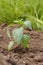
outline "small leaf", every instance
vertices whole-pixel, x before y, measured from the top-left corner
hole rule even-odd
[[[30,41],[30,39],[28,35],[24,34],[22,38],[22,43],[24,48],[25,48],[29,47],[27,46],[29,41]]]
[[[11,37],[10,32],[8,26],[7,28],[7,35],[10,39]]]
[[[30,21],[25,21],[24,24],[25,26],[31,30],[32,30],[32,26]]]
[[[24,22],[20,20],[16,21],[14,21],[14,23],[22,25],[24,25]]]
[[[14,44],[14,41],[10,41],[9,45],[8,46],[8,50],[11,50]]]
[[[20,44],[23,34],[23,27],[19,27],[21,28],[17,28],[13,30],[12,35],[15,40],[18,44]]]

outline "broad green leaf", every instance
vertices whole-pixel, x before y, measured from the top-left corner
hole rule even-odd
[[[21,28],[17,28],[13,30],[12,35],[13,37],[17,43],[18,44],[20,44],[23,34],[23,27],[19,27]]]
[[[32,30],[32,26],[30,21],[25,21],[24,23],[25,27],[30,28],[28,29]]]
[[[9,45],[8,46],[8,50],[11,50],[14,44],[14,41],[10,41]]]
[[[24,34],[22,38],[22,43],[24,48],[28,47],[28,43],[30,40],[29,36],[25,34]]]
[[[10,39],[11,37],[10,32],[8,26],[7,28],[7,35]]]

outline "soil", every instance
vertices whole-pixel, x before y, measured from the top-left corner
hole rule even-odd
[[[41,32],[37,32],[33,30],[32,31],[26,30],[23,32],[29,35],[30,37],[30,42],[28,46],[30,47],[26,49],[25,50],[22,46],[18,47],[20,46],[15,47],[15,44],[12,51],[8,51],[7,48],[10,41],[8,37],[7,36],[6,31],[6,27],[4,25],[4,28],[2,24],[0,27],[0,65],[43,65],[43,31]],[[11,32],[15,27],[19,26],[15,24],[14,26],[9,28]]]

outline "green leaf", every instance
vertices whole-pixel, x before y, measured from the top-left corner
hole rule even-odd
[[[13,37],[17,43],[18,44],[20,44],[23,34],[23,27],[19,27],[21,28],[17,28],[13,30],[12,35]]]
[[[24,34],[22,38],[22,43],[24,48],[27,48],[28,47],[28,43],[30,40],[29,36],[25,34]]]
[[[14,41],[10,41],[9,45],[8,46],[8,50],[11,50],[14,44]]]
[[[11,37],[10,32],[8,26],[7,28],[7,35],[10,39]]]
[[[20,20],[16,21],[18,20],[14,21],[14,23],[22,25],[24,25],[24,22]]]
[[[31,30],[32,30],[32,26],[30,21],[25,21],[24,24],[25,26]]]

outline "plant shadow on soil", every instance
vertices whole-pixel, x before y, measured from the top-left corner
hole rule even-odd
[[[8,38],[6,34],[6,28],[5,26],[2,30],[2,24],[0,27],[0,65],[43,65],[43,31],[41,32],[37,32],[33,30],[31,31],[27,30],[27,32],[25,29],[24,33],[28,34],[30,37],[30,39],[29,48],[25,49],[21,46],[19,47],[14,48],[12,51],[8,52],[6,49],[10,40]],[[11,31],[15,28],[19,26],[15,24],[13,27],[10,27],[10,31]]]

